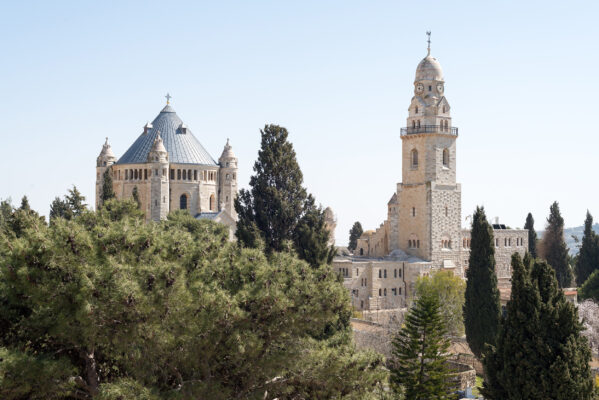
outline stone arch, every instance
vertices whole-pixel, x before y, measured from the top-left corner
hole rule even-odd
[[[189,198],[187,194],[186,193],[182,193],[179,200],[180,209],[184,210],[188,209],[189,203]]]
[[[411,163],[411,167],[414,168],[418,168],[418,153],[417,149],[412,149],[411,152],[411,158],[410,156]]]

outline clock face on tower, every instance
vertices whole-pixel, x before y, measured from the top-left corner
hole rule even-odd
[[[437,89],[438,93],[442,94],[444,90],[444,88],[443,84],[439,83],[438,85],[437,83]]]
[[[416,88],[416,92],[420,94],[421,93],[424,91],[424,87],[423,84],[419,83],[420,84],[417,84]]]

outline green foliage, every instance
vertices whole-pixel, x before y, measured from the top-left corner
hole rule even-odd
[[[235,208],[238,214],[237,230],[236,235],[241,246],[253,248],[264,248],[267,253],[295,250],[301,258],[307,261],[313,266],[331,262],[335,251],[327,245],[329,233],[325,225],[325,215],[321,207],[316,207],[314,199],[306,193],[306,189],[302,186],[303,176],[298,164],[292,144],[288,140],[288,133],[285,128],[275,125],[266,125],[261,132],[261,148],[253,169],[255,173],[250,180],[250,190],[241,189],[235,201]]]
[[[27,196],[23,196],[21,202],[21,204],[19,208],[20,210],[29,212],[31,209]]]
[[[51,223],[57,218],[71,219],[82,214],[87,210],[87,206],[85,203],[85,198],[78,190],[75,185],[65,196],[64,200],[57,197],[54,200],[51,204],[49,218]]]
[[[356,221],[353,225],[349,232],[349,243],[348,248],[350,251],[354,251],[356,249],[357,245],[357,241],[361,236],[363,233],[363,229],[360,222]]]
[[[6,228],[7,228],[10,223],[10,219],[12,215],[13,211],[13,207],[10,199],[11,198],[0,201],[0,231],[5,229]]]
[[[534,228],[534,220],[532,214],[528,213],[524,227],[524,229],[528,229],[528,252],[531,254],[532,258],[537,258],[538,254],[537,253],[537,234]]]
[[[28,351],[10,350],[6,348],[0,347],[0,396],[3,400],[38,399],[60,399],[65,398],[76,391],[74,382],[69,379],[76,370],[66,357],[48,357],[44,355],[35,355],[35,351]]]
[[[587,279],[580,288],[578,292],[578,297],[582,300],[588,299],[592,299],[597,302],[599,302],[599,270],[595,270]]]
[[[141,208],[141,201],[139,197],[139,194],[137,186],[134,186],[133,190],[132,191],[132,198],[138,206],[138,208],[142,209]]]
[[[482,354],[485,344],[494,344],[499,325],[500,315],[500,301],[495,270],[494,241],[492,227],[488,224],[483,207],[477,207],[473,217],[471,233],[471,248],[468,267],[466,274],[467,280],[464,309],[464,322],[467,341],[474,354],[479,358]]]
[[[440,307],[438,297],[426,295],[418,298],[406,317],[405,324],[392,341],[394,361],[391,369],[391,380],[394,391],[405,394],[405,400],[432,399],[447,399],[454,389],[449,377],[451,372],[448,367],[447,360],[447,353],[449,346],[449,340],[445,337],[446,331],[439,309]]]
[[[495,400],[525,399],[534,400],[557,399],[574,399],[589,400],[594,398],[593,385],[590,368],[591,354],[587,341],[581,334],[583,328],[574,305],[567,301],[557,282],[554,270],[544,261],[536,259],[530,269],[526,268],[517,252],[512,258],[512,291],[497,339],[496,347],[489,345],[483,361],[486,379],[482,391],[486,399]]]
[[[571,286],[573,278],[572,271],[569,264],[568,249],[564,240],[564,221],[560,212],[558,203],[554,202],[550,207],[550,214],[547,220],[547,226],[542,241],[542,257],[554,268],[559,285],[562,288]]]
[[[576,282],[578,286],[582,286],[591,274],[599,268],[599,236],[592,230],[593,218],[588,209],[584,225],[584,234],[582,240],[582,244],[580,248],[579,253],[576,259],[575,267],[576,275]]]
[[[241,248],[228,242],[227,228],[209,221],[195,219],[185,212],[172,212],[166,221],[146,223],[135,201],[108,200],[98,212],[87,212],[71,220],[58,218],[50,226],[18,209],[14,214],[24,214],[20,234],[0,233],[0,345],[16,356],[13,364],[0,363],[0,373],[9,388],[19,387],[18,398],[57,398],[226,399],[262,399],[266,391],[284,398],[296,392],[310,398],[354,398],[350,394],[372,392],[384,378],[381,358],[372,354],[356,352],[351,341],[349,322],[351,311],[348,294],[329,265],[313,267],[287,253],[274,253],[268,258],[259,250]],[[33,380],[24,385],[23,379]]]
[[[109,200],[115,198],[115,195],[113,187],[112,168],[108,167],[105,171],[103,175],[103,179],[101,195],[101,204],[103,204]]]
[[[440,313],[443,319],[443,322],[449,334],[456,336],[460,336],[464,334],[463,312],[465,289],[466,285],[463,279],[455,275],[450,271],[439,271],[430,276],[425,276],[418,278],[416,285],[416,296],[437,296],[440,306]]]

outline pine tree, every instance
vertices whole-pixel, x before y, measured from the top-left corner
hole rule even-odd
[[[537,258],[538,254],[537,253],[537,234],[534,228],[534,220],[532,214],[528,213],[524,227],[524,229],[528,229],[528,251],[532,258]]]
[[[348,248],[350,251],[354,251],[356,249],[357,245],[357,241],[361,236],[363,233],[363,229],[361,223],[358,221],[356,221],[350,230],[349,235],[349,241]]]
[[[568,262],[568,249],[564,240],[564,221],[560,212],[558,203],[554,202],[550,207],[550,214],[547,220],[547,226],[542,241],[542,252],[541,256],[554,268],[559,285],[563,288],[571,285],[573,276],[572,271]]]
[[[526,268],[517,252],[512,258],[512,291],[497,339],[497,344],[488,348],[484,356],[485,380],[483,392],[486,399],[495,400],[519,400],[572,399],[589,400],[593,398],[593,384],[589,365],[591,355],[587,340],[581,334],[583,328],[574,305],[567,301],[563,293],[558,286],[554,270],[544,261],[536,259],[530,270]]]
[[[75,185],[73,185],[73,188],[69,190],[68,194],[65,197],[65,201],[68,205],[71,211],[73,216],[78,216],[82,214],[87,208],[87,204],[85,204],[86,198],[79,191]]]
[[[447,399],[449,395],[454,389],[450,379],[450,372],[447,362],[447,353],[449,346],[449,341],[446,337],[446,330],[439,309],[438,296],[426,295],[418,298],[406,317],[404,325],[392,342],[394,359],[390,379],[396,392],[404,393],[406,400],[433,399]]]
[[[134,186],[133,190],[132,191],[132,197],[135,202],[138,206],[138,208],[141,208],[141,203],[137,186]]]
[[[485,344],[494,344],[499,325],[500,315],[500,301],[495,270],[494,243],[492,228],[488,223],[483,207],[477,207],[473,217],[471,233],[471,248],[468,267],[466,274],[467,280],[464,309],[464,324],[468,343],[475,356],[480,357],[484,349]]]
[[[246,247],[264,247],[267,253],[295,250],[301,258],[307,261],[313,266],[332,261],[333,249],[327,245],[330,234],[325,225],[325,217],[321,207],[317,207],[313,198],[302,185],[303,176],[298,164],[292,144],[288,140],[288,133],[285,128],[275,125],[266,125],[261,132],[261,148],[254,166],[254,174],[250,180],[250,190],[241,190],[235,201],[235,208],[238,214],[237,230],[236,235],[240,244]]]
[[[67,202],[63,200],[59,197],[55,197],[50,206],[50,210],[49,217],[50,223],[54,222],[56,218],[62,218],[71,219],[72,216],[71,211]]]
[[[595,302],[599,302],[599,270],[594,270],[596,271],[592,272],[586,280],[580,287],[578,291],[578,297],[580,300],[591,299],[595,301]]]
[[[31,207],[30,206],[29,201],[26,195],[22,197],[21,204],[19,209],[25,211],[31,211]]]
[[[101,198],[101,204],[111,199],[115,198],[115,195],[113,187],[113,182],[112,177],[111,168],[107,168],[103,175],[103,180]]]
[[[583,284],[592,273],[599,268],[599,238],[592,229],[593,223],[593,218],[588,209],[584,225],[584,234],[582,240],[582,244],[577,258],[575,267],[576,275],[576,282],[578,286],[582,286]]]

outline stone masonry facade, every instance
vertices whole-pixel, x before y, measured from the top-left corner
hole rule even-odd
[[[456,182],[456,143],[459,130],[451,124],[450,106],[444,94],[445,84],[441,65],[429,54],[418,64],[414,85],[414,93],[408,109],[407,127],[401,129],[402,153],[402,182],[397,184],[396,190],[387,204],[387,219],[375,230],[366,231],[358,240],[354,255],[335,258],[333,266],[344,278],[344,284],[350,291],[354,307],[361,310],[373,310],[405,307],[414,292],[415,284],[419,276],[425,276],[440,270],[449,270],[461,277],[465,276],[470,250],[470,231],[461,227],[461,185]],[[509,285],[511,256],[515,251],[523,255],[528,246],[526,230],[507,229],[501,224],[493,226],[496,243],[496,272],[501,285]]]

